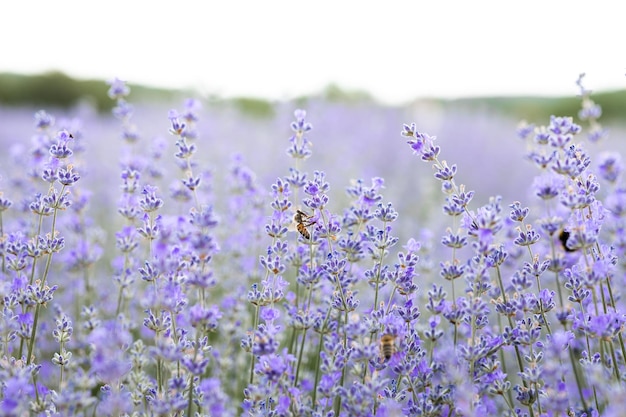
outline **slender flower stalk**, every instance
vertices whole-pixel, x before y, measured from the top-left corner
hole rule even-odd
[[[46,262],[40,279],[34,281],[35,263],[33,263],[32,273],[28,290],[31,295],[35,309],[32,330],[29,340],[27,355],[27,364],[31,364],[34,345],[35,345],[37,328],[41,308],[52,299],[52,295],[58,286],[49,287],[46,283],[50,270],[53,254],[62,250],[66,244],[64,238],[59,236],[56,226],[58,212],[70,207],[69,192],[66,188],[72,185],[80,179],[79,175],[73,171],[73,166],[66,161],[72,154],[69,144],[74,138],[68,131],[60,131],[56,138],[56,142],[51,145],[49,151],[51,157],[47,168],[43,169],[42,178],[50,184],[47,195],[40,200],[44,203],[52,217],[50,233],[45,236],[37,236],[38,248],[46,257]],[[54,182],[60,182],[60,191],[55,187]],[[39,226],[42,218],[40,213]]]
[[[59,349],[59,353],[55,352],[52,362],[60,367],[59,387],[63,388],[65,384],[64,377],[64,372],[66,368],[70,363],[72,353],[66,349],[67,344],[70,340],[73,332],[72,324],[68,317],[63,315],[55,321],[57,325],[53,332],[53,336],[60,346]]]

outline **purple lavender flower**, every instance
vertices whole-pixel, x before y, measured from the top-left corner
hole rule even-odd
[[[611,183],[616,183],[624,169],[620,154],[613,152],[606,152],[599,155],[599,161],[598,168],[600,177],[607,181]]]
[[[116,78],[108,82],[110,88],[108,92],[109,97],[116,100],[122,98],[126,96],[130,93],[130,90],[126,83],[117,78]]]

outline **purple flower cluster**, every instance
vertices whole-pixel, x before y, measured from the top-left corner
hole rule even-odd
[[[538,170],[536,176],[526,178],[532,196],[520,190],[517,201],[494,196],[476,204],[484,196],[459,181],[464,169],[443,159],[447,146],[410,123],[400,132],[416,156],[431,166],[442,197],[429,202],[446,218],[443,229],[425,227],[382,195],[397,186],[378,177],[350,180],[339,199],[325,170],[313,169],[315,131],[304,110],[295,110],[286,152],[290,160],[266,190],[240,153],[233,156],[226,170],[207,165],[201,154],[216,148],[203,135],[200,103],[192,99],[163,117],[173,150],[161,139],[147,141],[135,123],[135,108],[127,100],[131,90],[119,79],[109,83],[122,140],[117,176],[100,185],[88,179],[99,168],[85,162],[90,142],[77,121],[57,121],[45,111],[36,113],[32,149],[13,152],[20,170],[3,171],[0,186],[0,416],[236,416],[620,416],[625,402],[626,351],[621,293],[626,245],[626,197],[620,153],[602,151],[596,161],[585,146],[596,147],[608,133],[598,122],[601,112],[581,83],[581,120],[588,122],[588,146],[581,143],[583,128],[568,117],[551,117],[547,126],[520,125],[518,135],[528,150],[525,158]],[[103,195],[117,200],[115,214],[97,209]],[[415,206],[410,193],[401,203]]]

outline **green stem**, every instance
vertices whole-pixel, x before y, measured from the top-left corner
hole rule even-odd
[[[318,344],[318,348],[316,356],[317,362],[316,360],[316,364],[315,383],[313,389],[313,396],[312,401],[313,407],[317,407],[316,399],[317,387],[319,383],[320,375],[321,357],[321,353],[323,345],[323,339],[327,323],[329,319],[330,315],[330,309],[329,309],[326,316],[319,333],[320,335],[320,339]]]
[[[31,335],[28,344],[27,365],[31,363],[34,344],[34,340],[36,335],[36,331],[38,324],[38,323],[40,304],[37,304],[35,310],[33,325],[31,331]]]
[[[191,410],[192,412],[193,398],[193,382],[194,378],[193,374],[190,374],[190,380],[189,387],[188,400],[187,415],[190,416],[192,415]]]
[[[299,377],[299,372],[301,367],[304,348],[306,339],[307,329],[305,328],[302,335],[302,340],[300,344],[300,348],[298,358],[298,362],[296,368],[296,372],[294,382],[294,387],[297,386],[298,381]]]
[[[251,362],[250,369],[249,384],[252,384],[254,379],[254,374],[255,356],[253,352],[251,352]],[[253,328],[255,332],[258,324],[259,312],[259,306],[255,304],[255,311],[253,327]],[[252,344],[254,344],[254,333],[252,337],[253,337]]]

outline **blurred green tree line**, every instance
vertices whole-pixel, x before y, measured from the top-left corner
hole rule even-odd
[[[13,106],[33,105],[47,107],[71,108],[82,102],[88,102],[100,112],[109,112],[115,102],[107,96],[108,87],[103,80],[81,80],[70,77],[62,72],[56,71],[33,75],[26,75],[10,73],[0,73],[0,105]],[[516,118],[532,120],[543,117],[547,114],[562,115],[576,115],[580,107],[580,98],[574,94],[566,97],[481,97],[450,100],[430,99],[445,108],[461,108],[485,110],[512,116]],[[603,109],[602,122],[615,122],[624,120],[624,109],[626,109],[626,90],[618,91],[594,92],[591,97]],[[265,99],[245,97],[223,100],[212,97],[217,104],[229,102],[245,113],[263,117],[267,117],[273,115],[273,104]],[[191,92],[177,91],[130,84],[133,101],[149,100],[154,101],[175,99],[195,94]],[[340,101],[352,104],[360,102],[372,102],[376,100],[365,92],[345,90],[336,85],[332,84],[318,95],[329,101]],[[296,101],[305,102],[309,97],[299,97]]]
[[[86,101],[100,112],[109,112],[116,103],[107,96],[108,87],[104,80],[81,80],[73,78],[61,72],[54,71],[33,75],[28,75],[9,73],[0,73],[0,105],[15,106],[33,105],[47,107],[70,108]],[[130,84],[131,90],[134,98],[139,98],[163,100],[178,96],[180,93],[167,90]]]

